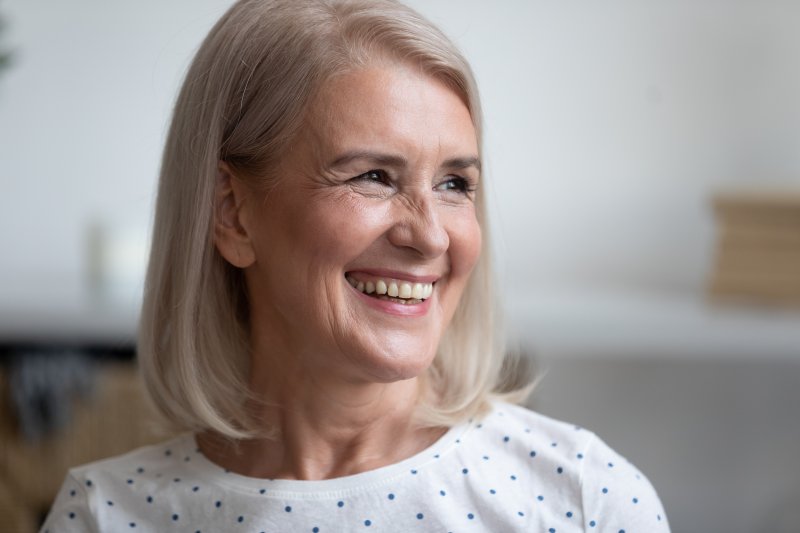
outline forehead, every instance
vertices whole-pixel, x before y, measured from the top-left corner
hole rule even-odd
[[[305,124],[306,133],[313,137],[316,147],[326,152],[357,148],[373,147],[421,154],[435,148],[443,157],[477,155],[477,140],[472,118],[467,107],[458,95],[440,81],[413,68],[400,65],[382,65],[362,68],[337,76],[325,85],[313,103]]]

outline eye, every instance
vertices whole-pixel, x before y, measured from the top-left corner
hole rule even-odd
[[[442,191],[452,191],[464,194],[475,192],[475,188],[468,179],[458,176],[450,176],[449,179],[442,182],[435,187],[435,190]]]
[[[375,170],[370,170],[353,178],[351,180],[388,184],[390,180],[386,172],[382,170],[377,170],[373,169]]]

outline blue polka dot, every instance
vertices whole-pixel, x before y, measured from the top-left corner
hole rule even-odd
[[[168,456],[170,456],[172,452],[170,452],[172,451],[168,449],[165,451],[165,455]]]
[[[292,507],[290,506],[286,506],[284,510],[288,513],[292,511]]]
[[[107,504],[108,506],[112,506],[114,505],[113,501],[109,500],[108,502],[107,500]]]
[[[419,472],[415,469],[413,469],[410,471],[412,475],[415,475]]]
[[[553,442],[552,444],[551,442],[551,447],[557,447],[557,442]]]
[[[537,500],[542,501],[544,500],[544,496],[543,495],[539,495],[538,497],[537,495]]]
[[[473,520],[474,519],[474,515],[473,513],[469,513],[467,516],[467,517],[469,520]]]
[[[368,527],[371,526],[372,523],[371,520],[368,519],[364,521],[364,525]]]
[[[566,514],[567,518],[571,518],[573,515],[574,514],[570,511],[569,510]]]
[[[626,530],[622,529],[617,533],[625,533],[625,531]]]
[[[75,513],[74,512],[70,512],[69,514],[69,518],[72,519],[76,518],[75,517]]]
[[[76,491],[75,490],[71,490],[70,492],[70,496],[73,497],[76,495]]]
[[[173,514],[172,516],[172,520],[174,521],[178,521],[179,519],[179,515],[177,514]]]
[[[505,436],[503,440],[505,442],[509,442],[510,438],[509,436]]]
[[[638,498],[634,497],[632,500],[632,501],[634,504],[638,504]]]
[[[609,461],[608,466],[609,468],[613,468],[614,466],[614,464],[610,462]]]
[[[609,493],[608,492],[608,488],[603,487],[605,488],[602,489],[602,493],[605,494]]]
[[[387,498],[390,500],[394,500],[395,499],[395,495],[393,493],[389,493],[391,494],[388,494]]]
[[[176,483],[180,482],[182,480],[179,478],[175,478],[172,480]]]
[[[584,455],[582,453],[578,453],[577,456],[578,459],[583,459]]]
[[[133,484],[134,482],[134,480],[132,479],[127,479],[127,484]]]
[[[222,503],[222,502],[218,500],[218,501],[215,502],[215,505],[217,508],[221,507]]]
[[[345,505],[344,501],[338,501],[337,504],[338,507],[341,508]]]
[[[510,478],[511,480],[515,480],[518,478],[514,475],[511,475]]]
[[[440,490],[439,492],[441,496],[445,496],[446,494],[447,493],[443,490]]]
[[[148,504],[153,502],[153,500],[152,496],[147,496],[146,500]]]
[[[483,458],[483,460],[489,460],[489,456],[484,455]]]
[[[564,473],[563,472],[563,468],[562,467],[558,467],[557,469],[557,473],[560,474]]]
[[[312,533],[318,533],[320,531],[318,527],[314,527],[313,529],[312,527]]]
[[[490,492],[492,494],[496,494],[496,490],[494,489],[490,489],[489,493]]]
[[[259,490],[259,494],[265,494],[266,490],[266,489],[263,488]]]
[[[467,468],[463,468],[462,471],[462,473],[466,475],[467,473],[468,475],[468,470]]]
[[[416,517],[418,520],[422,520],[424,517],[425,516],[421,513],[417,513]]]
[[[130,528],[134,528],[136,527],[136,523],[134,522],[130,522],[129,525]]]
[[[529,457],[534,457],[536,456],[536,452],[535,451],[531,451],[529,455],[531,456]]]
[[[136,472],[140,474],[144,472],[144,468],[142,467],[138,467]]]
[[[661,521],[661,516],[659,513],[657,516],[657,520],[660,521]]]
[[[596,526],[596,523],[593,519],[589,524],[592,528]]]
[[[93,484],[91,480],[86,480],[85,484],[87,487],[91,487]]]
[[[192,489],[193,492],[197,492],[199,490],[199,486],[194,486]]]
[[[556,532],[555,528],[549,528],[548,533],[556,533]]]
[[[241,523],[244,521],[244,517],[243,516],[239,516],[237,519],[238,522]]]
[[[519,512],[517,514],[521,517],[525,516],[523,515],[525,514],[521,511],[517,511]]]

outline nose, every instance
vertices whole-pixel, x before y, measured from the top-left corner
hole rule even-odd
[[[407,249],[413,252],[423,259],[434,259],[445,253],[449,246],[449,235],[441,219],[437,204],[430,193],[400,202],[395,211],[396,220],[388,231],[388,239],[394,246]]]

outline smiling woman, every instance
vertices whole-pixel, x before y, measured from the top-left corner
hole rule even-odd
[[[530,387],[510,388],[500,370],[507,367],[494,324],[481,163],[481,122],[476,86],[467,63],[446,37],[416,13],[390,0],[241,0],[217,23],[199,50],[178,98],[164,155],[139,344],[144,379],[162,416],[186,434],[164,444],[71,471],[43,529],[55,531],[186,528],[193,531],[247,529],[259,531],[426,531],[471,528],[486,531],[581,531],[599,526],[604,531],[664,531],[669,528],[657,497],[644,477],[589,432],[541,416],[507,402],[521,401]]]

